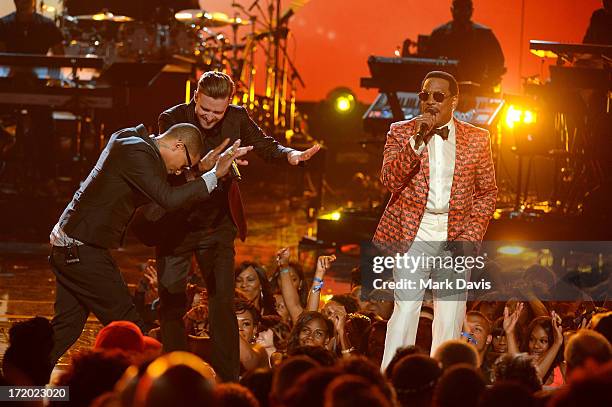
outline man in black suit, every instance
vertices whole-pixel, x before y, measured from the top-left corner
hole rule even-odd
[[[173,235],[166,235],[164,241],[157,245],[157,256],[162,342],[166,351],[187,349],[187,338],[184,332],[182,318],[186,309],[185,284],[194,253],[207,287],[209,298],[209,314],[212,346],[211,363],[221,378],[228,381],[237,381],[239,372],[239,341],[237,322],[232,308],[234,293],[234,240],[237,234],[243,241],[246,236],[246,221],[238,186],[234,178],[227,177],[211,195],[210,200],[198,204],[173,221],[178,226]],[[199,80],[197,89],[190,103],[177,105],[163,112],[159,118],[160,132],[177,123],[190,123],[198,127],[204,136],[200,171],[206,171],[216,160],[214,148],[229,138],[232,142],[239,138],[246,144],[253,146],[255,152],[266,161],[296,165],[311,158],[321,147],[316,145],[303,152],[282,146],[275,140],[264,133],[253,121],[243,107],[230,104],[234,91],[234,83],[227,74],[211,71],[203,74]]]
[[[236,142],[218,158],[212,168],[198,179],[177,187],[170,186],[167,181],[167,174],[179,174],[199,160],[202,146],[200,132],[196,127],[188,124],[179,124],[170,128],[160,136],[149,136],[144,126],[125,129],[113,134],[94,167],[64,211],[51,233],[50,238],[52,248],[49,260],[56,277],[56,290],[55,313],[52,322],[55,340],[52,356],[53,364],[79,338],[90,311],[105,325],[116,320],[132,321],[142,328],[144,323],[136,311],[127,287],[116,264],[112,258],[109,249],[119,247],[122,243],[127,226],[137,207],[151,201],[170,211],[198,200],[206,200],[217,186],[217,180],[227,173],[233,159],[240,157],[252,148],[239,146],[241,141]]]
[[[431,33],[425,56],[436,58],[443,57],[460,60],[456,77],[459,82],[469,81],[480,85],[483,94],[492,91],[493,87],[501,83],[501,77],[505,72],[503,51],[495,35],[491,29],[483,25],[472,22],[473,6],[472,0],[453,0],[451,8],[453,20],[436,28]]]

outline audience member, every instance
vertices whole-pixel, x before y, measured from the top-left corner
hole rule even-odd
[[[53,347],[53,331],[50,322],[44,317],[35,317],[28,320],[14,323],[8,333],[9,345],[3,357],[2,368],[5,380],[12,385],[27,386],[43,386],[48,383],[53,366],[50,361],[50,354]]]
[[[466,405],[475,406],[486,387],[486,383],[477,368],[467,365],[454,365],[444,371],[437,384],[434,391],[434,404],[438,407],[462,407]]]
[[[436,361],[428,356],[424,355],[414,354],[405,357],[398,361],[391,374],[391,381],[396,393],[399,404],[403,407],[427,407],[431,406],[433,397],[434,389],[442,373],[441,369]]]

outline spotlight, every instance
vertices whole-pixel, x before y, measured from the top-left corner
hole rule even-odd
[[[347,114],[353,111],[355,107],[356,103],[356,99],[354,95],[350,89],[346,88],[337,88],[330,92],[328,96],[328,100],[333,107],[336,112],[342,114]]]
[[[522,254],[525,250],[525,248],[521,246],[520,246],[506,245],[508,246],[503,246],[498,249],[497,252],[501,254],[510,255],[518,255]]]
[[[505,123],[508,128],[512,129],[518,124],[533,124],[537,121],[537,117],[536,113],[530,110],[521,108],[513,105],[510,105],[506,111],[505,116]]]

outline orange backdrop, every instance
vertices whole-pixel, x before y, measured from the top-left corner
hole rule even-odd
[[[416,40],[418,34],[429,34],[434,27],[450,20],[450,0],[422,1],[418,0],[311,0],[292,18],[290,26],[294,37],[290,42],[289,50],[307,86],[298,93],[298,100],[318,100],[324,98],[330,90],[338,86],[347,86],[355,92],[360,100],[370,102],[377,93],[359,88],[359,78],[368,75],[367,57],[373,54],[390,56],[406,37]],[[503,80],[503,90],[509,92],[520,92],[521,77],[538,74],[541,70],[540,60],[528,52],[529,39],[537,39],[564,42],[581,42],[592,12],[601,6],[601,0],[474,0],[474,20],[493,29],[504,51],[508,71]],[[232,8],[229,0],[204,0],[200,2],[206,10],[232,13],[238,9]],[[521,8],[524,3],[524,32],[521,40]],[[240,0],[241,4],[249,6],[253,0]],[[282,1],[284,8],[291,1]],[[267,0],[261,0],[263,7],[267,4]],[[523,65],[519,72],[520,56]]]

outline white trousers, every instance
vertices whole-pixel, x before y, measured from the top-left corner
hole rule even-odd
[[[381,368],[384,371],[394,356],[398,348],[415,344],[420,312],[425,288],[420,289],[417,282],[417,288],[409,290],[394,290],[395,300],[393,313],[388,322],[384,353]],[[437,347],[446,340],[459,338],[466,311],[466,302],[464,297],[460,296],[453,299],[436,295],[436,290],[432,290],[434,302],[434,318],[432,328],[432,340],[431,355],[433,355]],[[419,227],[416,237],[407,254],[416,258],[421,258],[425,256],[451,256],[444,248],[447,237],[448,214],[433,214],[425,213]],[[443,276],[453,270],[438,270],[426,267],[417,269],[413,272],[395,267],[393,274],[395,282],[404,279],[417,280],[433,278],[436,273],[441,272]]]

